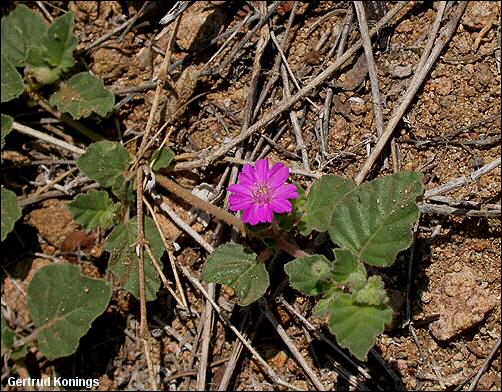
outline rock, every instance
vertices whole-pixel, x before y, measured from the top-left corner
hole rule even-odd
[[[177,43],[180,47],[189,51],[197,51],[203,49],[206,44],[219,33],[225,21],[225,16],[221,7],[210,7],[204,2],[196,2],[183,14],[177,34]],[[169,37],[171,33],[163,35]]]
[[[482,358],[486,356],[486,353],[482,351],[481,344],[479,341],[471,341],[466,344],[467,349],[477,357],[480,358]]]
[[[445,77],[434,81],[435,85],[435,89],[438,94],[442,96],[444,96],[449,95],[452,91],[454,86],[453,83],[450,78]]]
[[[467,7],[465,12],[460,22],[466,27],[475,30],[479,30],[483,28],[488,22],[491,19],[498,14],[497,6],[497,2],[470,2]]]
[[[415,26],[415,22],[409,19],[405,19],[396,27],[396,31],[399,33],[406,33],[411,32],[414,30]]]
[[[487,391],[496,383],[497,379],[498,379],[496,375],[492,373],[484,373],[481,377],[479,381],[477,387],[478,385],[479,390]]]
[[[486,250],[488,248],[489,244],[485,241],[481,239],[477,239],[471,246],[472,249],[477,252],[482,252]]]
[[[496,80],[493,73],[492,72],[490,65],[489,65],[485,63],[480,63],[477,67],[475,74],[476,79],[482,86],[486,87],[495,82]]]
[[[365,80],[368,73],[368,68],[367,61],[365,55],[360,55],[358,59],[354,65],[351,69],[340,76],[339,79],[335,82],[335,86],[342,89],[346,91],[352,91],[357,89],[363,82]]]
[[[459,52],[459,53],[464,55],[468,54],[471,50],[473,44],[473,40],[470,34],[466,33],[462,33],[458,38],[455,43],[455,46]]]
[[[394,77],[401,78],[405,78],[411,75],[413,70],[411,64],[408,64],[403,66],[397,65],[393,65],[389,67],[389,73]]]
[[[359,99],[349,99],[352,112],[356,115],[360,115],[366,113],[367,109],[364,101]]]
[[[28,223],[36,228],[42,237],[51,244],[59,248],[70,233],[72,233],[76,231],[78,227],[67,207],[66,202],[55,199],[44,201],[41,208],[31,212],[28,219]]]
[[[472,327],[484,319],[485,315],[495,307],[496,303],[495,298],[491,298],[489,290],[481,289],[476,282],[476,277],[473,271],[469,267],[465,267],[459,272],[451,273],[445,276],[438,288],[434,291],[431,306],[440,316],[439,320],[434,322],[429,325],[429,330],[435,338],[442,341],[446,341]]]
[[[92,71],[105,81],[112,80],[119,78],[127,69],[130,59],[117,50],[108,48],[99,48],[92,53],[93,62]]]
[[[283,368],[285,364],[286,364],[288,359],[288,355],[283,351],[279,351],[277,354],[268,361],[270,365],[274,366],[279,369]]]

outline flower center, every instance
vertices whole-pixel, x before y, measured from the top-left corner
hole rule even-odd
[[[262,205],[270,203],[272,200],[272,196],[269,188],[267,184],[261,183],[256,183],[252,191],[253,199],[256,204],[258,204]]]

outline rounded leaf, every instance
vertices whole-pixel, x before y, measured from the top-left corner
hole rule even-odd
[[[13,123],[13,119],[12,117],[7,115],[1,114],[1,143],[3,144],[5,137],[11,132]]]
[[[140,298],[139,283],[139,259],[136,253],[137,229],[137,215],[126,224],[120,223],[117,225],[106,239],[105,250],[110,252],[109,267],[112,272],[119,278],[121,286],[139,299]],[[151,301],[157,299],[157,292],[160,286],[160,279],[157,270],[153,264],[149,255],[145,252],[144,264],[146,296],[147,301]],[[145,217],[144,224],[144,234],[154,255],[159,262],[164,252],[164,245],[155,225],[149,217]]]
[[[412,241],[411,225],[419,219],[420,212],[416,204],[416,199],[423,191],[420,174],[412,172],[402,172],[368,182],[360,186],[346,196],[333,212],[332,219],[328,231],[333,241],[342,249],[350,250],[356,258],[372,265],[379,266],[388,266],[394,263],[397,253],[408,248]]]
[[[123,178],[125,170],[128,169],[130,162],[130,155],[123,145],[117,142],[105,141],[101,141],[92,144],[82,156],[77,161],[77,167],[90,178],[98,182],[105,187],[112,187],[119,176]]]
[[[166,168],[170,165],[173,160],[175,156],[175,154],[173,150],[165,147],[160,150],[158,150],[153,153],[151,161],[153,162],[152,168],[155,172],[161,169]]]
[[[22,77],[19,73],[16,68],[7,57],[2,54],[1,59],[1,102],[7,102],[11,100],[16,98],[22,94],[24,90],[24,85]]]
[[[369,277],[365,285],[361,288],[352,292],[352,297],[356,303],[363,304],[373,305],[377,306],[388,302],[388,299],[381,276],[374,275]]]
[[[43,36],[47,29],[42,16],[32,10],[24,4],[18,4],[15,9],[6,16],[2,17],[1,26],[2,32],[1,37],[2,57],[5,56],[11,61],[13,66],[18,67],[24,66],[26,58],[30,55],[33,50],[40,47],[40,43]]]
[[[77,38],[73,35],[74,23],[74,16],[73,12],[67,12],[53,21],[47,32],[42,39],[42,44],[44,47],[44,59],[50,66],[64,71],[74,66],[73,51],[77,44]]]
[[[106,310],[112,294],[112,288],[105,280],[94,279],[81,275],[77,266],[68,264],[53,264],[41,268],[34,276],[28,288],[28,304],[33,322],[37,328],[37,338],[39,347],[43,354],[50,360],[71,355],[77,350],[80,338],[86,334],[90,328],[93,321]]]
[[[287,263],[284,267],[286,273],[288,274],[290,283],[294,288],[308,295],[318,295],[322,293],[326,287],[326,279],[332,275],[332,264],[324,255],[312,255],[298,258]]]
[[[364,266],[350,251],[336,248],[338,249],[334,249],[335,258],[333,277],[335,280],[341,283],[345,283],[348,279],[351,274],[359,274],[365,278],[366,278],[366,270]]]
[[[333,212],[343,200],[345,196],[355,188],[355,184],[350,180],[334,175],[325,175],[316,181],[313,185],[309,193],[305,206],[305,212],[302,217],[301,234],[307,236],[313,230],[320,232],[326,232],[330,224]]]
[[[60,89],[50,97],[50,104],[56,106],[60,111],[70,113],[74,119],[79,119],[82,117],[87,117],[94,113],[99,115],[105,117],[112,111],[115,103],[115,97],[110,91],[106,89],[101,79],[87,72],[82,72],[70,78],[67,82],[63,83]]]
[[[68,207],[75,220],[84,227],[88,229],[93,229],[99,226],[104,229],[108,229],[110,227],[117,221],[120,210],[120,203],[113,203],[106,191],[89,190],[86,194],[78,194],[73,201],[69,203]]]
[[[1,241],[4,241],[8,234],[13,230],[15,223],[21,216],[22,212],[18,204],[17,197],[15,193],[7,189],[2,188],[1,193]]]
[[[264,264],[256,260],[256,254],[246,249],[242,245],[234,244],[223,244],[216,248],[206,261],[204,269],[204,278],[207,282],[211,282],[224,284],[234,289],[239,297],[241,306],[246,306],[257,300],[264,295],[269,285],[269,276]]]
[[[392,318],[392,312],[391,308],[384,304],[377,306],[362,304],[355,302],[351,295],[346,293],[338,293],[331,301],[325,300],[325,307],[321,309],[329,316],[329,328],[335,334],[337,342],[343,347],[348,348],[351,353],[361,360],[365,360],[368,353],[375,343],[376,337],[384,331],[385,325],[391,322]]]

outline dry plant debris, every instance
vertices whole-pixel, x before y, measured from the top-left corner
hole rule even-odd
[[[7,385],[9,377],[99,378],[99,390],[157,389],[164,390],[373,390],[501,390],[501,306],[500,145],[501,141],[500,2],[386,2],[382,15],[370,2],[356,8],[352,2],[235,2],[203,1],[181,6],[166,26],[158,24],[172,3],[154,2],[40,1],[27,4],[49,22],[68,11],[75,12],[78,66],[93,71],[116,96],[115,110],[106,120],[92,117],[76,124],[45,104],[36,110],[28,104],[4,106],[19,124],[2,145],[2,184],[17,193],[24,215],[2,245],[2,313],[10,328],[26,338],[34,329],[26,302],[26,288],[37,270],[50,263],[76,264],[84,275],[107,279],[114,284],[114,294],[107,309],[93,324],[74,355],[49,362],[33,344],[24,361],[2,356],[2,389],[25,390]],[[262,304],[241,308],[231,288],[208,285],[202,280],[203,265],[212,247],[237,236],[228,224],[212,218],[206,226],[194,215],[189,197],[156,188],[165,207],[153,203],[140,165],[129,171],[132,179],[138,178],[139,211],[154,219],[168,252],[158,262],[167,282],[154,302],[140,303],[105,272],[109,254],[103,251],[106,234],[102,230],[82,231],[65,206],[73,197],[100,186],[75,169],[76,159],[97,136],[120,142],[139,164],[162,145],[175,151],[174,165],[162,170],[166,179],[190,191],[205,182],[213,191],[207,202],[227,208],[227,186],[235,181],[243,165],[264,158],[289,165],[293,178],[305,189],[322,174],[336,174],[361,181],[397,171],[422,171],[427,197],[419,204],[423,215],[415,228],[412,248],[400,254],[395,265],[381,272],[392,301],[395,321],[378,340],[367,362],[359,362],[338,346],[323,321],[313,314],[314,301],[292,289],[278,272]],[[330,241],[315,234],[298,246],[308,251],[329,249]],[[272,263],[273,272],[292,258],[283,252]],[[60,139],[58,146],[29,128]],[[381,19],[387,18],[379,32],[370,37]],[[10,11],[11,4],[2,6],[2,16]]]

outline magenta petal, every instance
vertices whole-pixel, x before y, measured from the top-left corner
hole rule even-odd
[[[250,181],[255,182],[256,180],[255,169],[249,164],[245,164],[243,167],[243,168],[239,177],[242,175],[245,175]]]
[[[248,187],[244,185],[240,184],[233,184],[229,186],[228,186],[227,190],[234,193],[242,194],[251,196],[252,194],[252,190]]]
[[[280,198],[293,199],[298,198],[299,196],[296,186],[293,184],[284,184],[274,190],[274,197]]]
[[[243,209],[247,208],[253,204],[253,200],[250,197],[242,196],[234,194],[229,197],[229,209],[232,211],[239,211]]]
[[[274,189],[280,186],[285,183],[288,178],[289,174],[289,168],[285,167],[281,162],[275,164],[271,170],[270,177],[268,183],[271,189]]]
[[[255,168],[257,180],[266,183],[268,180],[270,174],[269,169],[269,165],[268,160],[264,159],[262,160],[257,160],[255,164]]]
[[[250,177],[249,177],[243,173],[240,173],[238,177],[238,183],[250,188],[250,189],[254,186],[255,182],[254,180],[250,179]]]
[[[263,222],[263,223],[267,222],[271,222],[273,217],[271,209],[269,205],[261,205],[263,206],[259,206],[256,210],[256,214],[259,222]]]
[[[248,208],[244,209],[242,219],[244,223],[248,223],[251,225],[256,225],[258,222],[258,208],[256,205],[252,205]]]
[[[270,204],[262,207],[262,217],[264,217],[264,221],[263,219],[262,222],[266,222],[271,223],[273,220],[274,215],[273,214],[273,210]]]
[[[280,213],[288,213],[292,211],[292,205],[290,201],[286,199],[280,198],[279,198],[272,201],[271,206],[273,212]]]
[[[244,185],[247,185],[251,187],[256,181],[256,175],[254,169],[249,165],[247,165],[248,167],[246,171],[243,170],[239,175],[238,178],[238,182]]]

